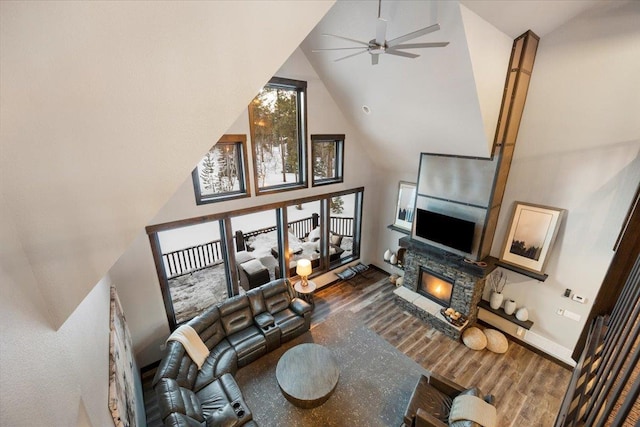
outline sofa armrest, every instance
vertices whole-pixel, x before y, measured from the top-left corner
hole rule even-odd
[[[451,381],[446,378],[432,372],[430,372],[428,378],[431,385],[440,391],[446,394],[452,398],[456,396],[460,393],[465,390],[463,387]]]
[[[206,427],[233,427],[239,425],[239,420],[234,410],[230,404],[228,404],[223,407],[217,411],[215,411],[209,415],[206,421]]]
[[[274,325],[275,323],[274,317],[269,313],[268,312],[264,312],[255,316],[254,319],[255,323],[262,329],[265,329],[269,327]]]
[[[444,423],[424,410],[420,408],[416,411],[415,423],[412,425],[415,427],[447,427],[447,424]]]
[[[303,300],[299,298],[293,298],[291,302],[289,308],[297,314],[302,316],[303,315],[308,312],[311,312],[312,308],[310,304]]]

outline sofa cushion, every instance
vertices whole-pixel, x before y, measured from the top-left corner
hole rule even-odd
[[[238,366],[237,359],[237,355],[234,349],[225,338],[215,347],[211,351],[198,373],[193,389],[196,392],[216,379],[227,373],[236,374]]]
[[[287,282],[283,279],[276,281],[274,281],[262,287],[262,288],[266,309],[272,315],[288,307],[291,300],[291,294],[290,296]]]
[[[222,303],[219,307],[223,327],[227,336],[227,337],[235,333],[244,329],[249,326],[253,325],[253,316],[249,304],[249,299],[244,295],[240,295],[228,299]]]
[[[168,417],[163,420],[163,425],[166,427],[202,427],[202,423],[181,413],[173,412]]]
[[[223,409],[225,405],[229,404],[236,401],[240,401],[246,407],[242,399],[241,392],[234,378],[229,374],[225,374],[195,394],[199,400],[202,410],[203,420],[208,418],[214,412]]]
[[[231,427],[238,426],[238,418],[231,404],[224,405],[224,407],[212,412],[209,415],[206,421],[207,423],[207,427]]]
[[[227,337],[228,340],[235,350],[239,359],[241,359],[247,355],[261,348],[266,352],[266,340],[257,327],[252,325],[241,330]]]
[[[287,338],[291,338],[289,335],[296,332],[299,328],[304,327],[305,322],[304,318],[298,315],[292,310],[288,308],[279,312],[274,315],[274,319],[277,327],[281,330],[282,336],[282,340],[287,340]]]
[[[175,412],[183,414],[200,422],[204,421],[200,406],[200,402],[195,393],[189,389],[179,386],[175,380],[168,378],[161,378],[156,387],[156,393],[158,397],[158,403],[160,410],[160,414],[163,419]]]
[[[153,381],[154,386],[162,378],[170,378],[176,380],[179,386],[188,388],[192,388],[198,373],[198,367],[187,354],[182,344],[176,341],[170,341],[166,343],[165,354],[160,363]]]
[[[216,346],[225,336],[225,332],[220,321],[220,313],[217,306],[212,306],[190,321],[188,323],[199,335],[209,350]]]

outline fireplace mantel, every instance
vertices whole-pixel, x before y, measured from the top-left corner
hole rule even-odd
[[[465,261],[463,257],[403,236],[399,242],[400,246],[408,249],[405,255],[403,287],[412,293],[396,292],[395,301],[405,309],[452,338],[459,339],[463,328],[457,328],[449,323],[440,315],[437,307],[425,307],[414,302],[422,300],[406,297],[413,294],[417,295],[421,268],[446,278],[454,283],[450,307],[468,317],[468,325],[472,325],[477,320],[478,307],[484,288],[486,276],[495,268],[495,259],[482,260],[488,264],[484,267]]]

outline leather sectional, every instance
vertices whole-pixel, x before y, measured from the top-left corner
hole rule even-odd
[[[310,329],[311,305],[295,297],[291,286],[287,279],[278,279],[211,307],[187,323],[195,330],[211,352],[200,369],[191,359],[180,342],[169,340],[153,381],[164,426],[184,427],[245,426],[250,427],[257,426],[233,376],[239,367],[243,367],[283,344]]]

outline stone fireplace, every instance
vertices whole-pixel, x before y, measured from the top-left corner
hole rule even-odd
[[[395,290],[395,301],[406,310],[453,339],[459,339],[464,328],[474,323],[477,319],[478,305],[483,292],[486,277],[494,266],[482,268],[474,264],[465,262],[463,257],[405,237],[399,240],[400,246],[407,249],[404,259],[404,274],[403,286]],[[457,327],[448,322],[439,311],[450,307],[468,317],[468,323],[462,327]]]

